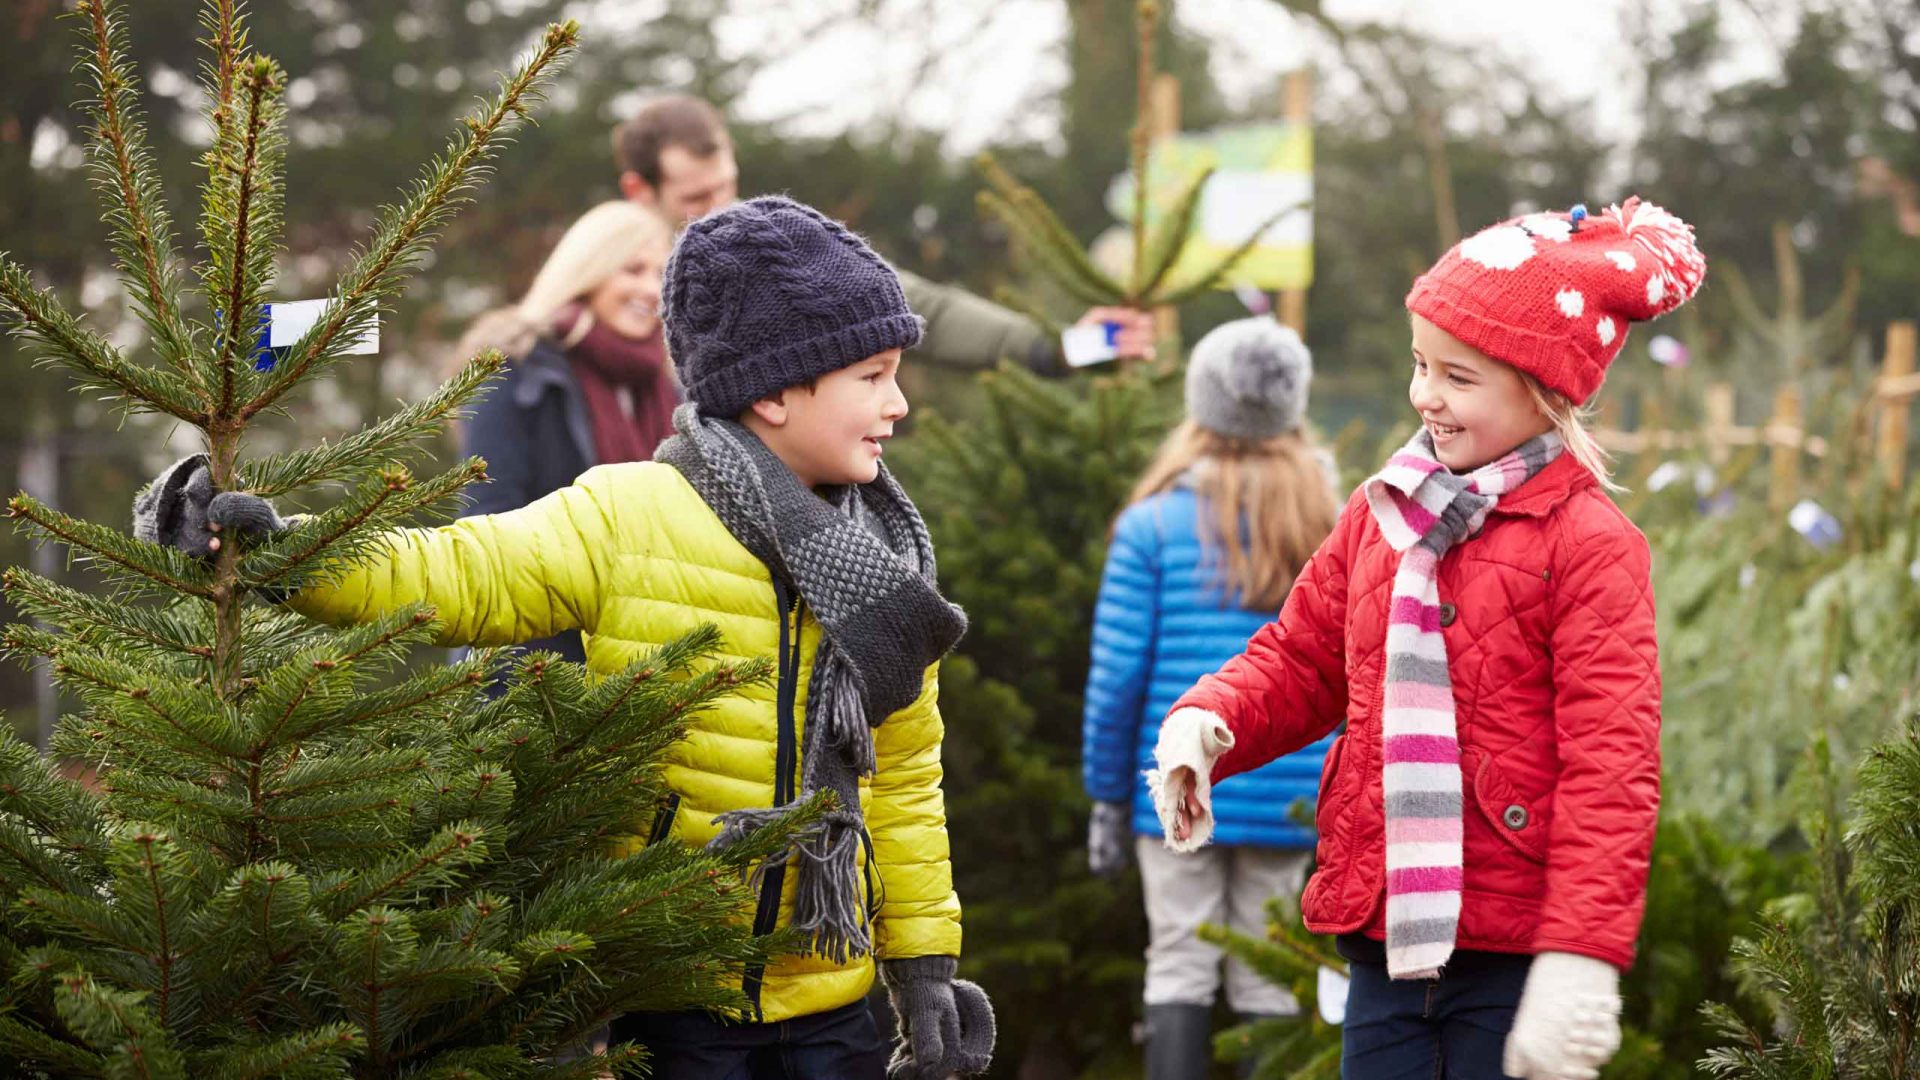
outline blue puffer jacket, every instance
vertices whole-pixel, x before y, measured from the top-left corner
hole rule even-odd
[[[1163,835],[1141,774],[1152,767],[1160,723],[1182,693],[1242,651],[1256,630],[1275,617],[1276,612],[1244,610],[1225,601],[1213,567],[1205,563],[1197,529],[1199,499],[1184,486],[1149,498],[1123,511],[1109,551],[1096,609],[1083,727],[1083,781],[1094,801],[1132,801],[1134,830],[1141,835]],[[1216,842],[1224,845],[1311,849],[1315,834],[1293,810],[1297,803],[1310,817],[1330,736],[1298,752],[1213,787]]]

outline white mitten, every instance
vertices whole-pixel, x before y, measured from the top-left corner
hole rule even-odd
[[[1223,718],[1198,707],[1177,708],[1161,725],[1155,752],[1157,767],[1145,775],[1163,829],[1167,847],[1177,852],[1195,851],[1209,841],[1212,827],[1210,774],[1215,761],[1234,745],[1234,737]],[[1176,840],[1174,822],[1185,788],[1182,768],[1191,770],[1194,792],[1203,812],[1190,824],[1186,840]]]
[[[1619,975],[1614,965],[1588,956],[1561,952],[1542,952],[1533,959],[1505,1048],[1502,1068],[1507,1075],[1522,1080],[1593,1080],[1621,1045]]]

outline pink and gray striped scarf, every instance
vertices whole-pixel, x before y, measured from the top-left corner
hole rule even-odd
[[[1438,597],[1437,566],[1452,545],[1476,535],[1499,498],[1531,478],[1560,454],[1563,443],[1550,432],[1465,475],[1453,475],[1435,457],[1430,434],[1424,428],[1363,486],[1368,504],[1386,542],[1402,556],[1391,587],[1382,727],[1386,843],[1387,965],[1391,979],[1435,978],[1454,950],[1462,899],[1463,791],[1455,711]]]

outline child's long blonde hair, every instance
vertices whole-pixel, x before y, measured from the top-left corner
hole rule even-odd
[[[1519,371],[1536,407],[1549,421],[1564,445],[1566,453],[1592,474],[1604,489],[1614,492],[1626,490],[1612,481],[1610,456],[1595,438],[1587,426],[1590,411],[1587,407],[1575,404],[1566,394],[1547,387],[1532,375],[1524,371]]]
[[[1224,436],[1186,419],[1169,434],[1126,502],[1129,506],[1176,486],[1184,475],[1202,504],[1198,530],[1203,548],[1219,571],[1222,584],[1237,603],[1249,609],[1278,611],[1300,569],[1332,529],[1339,509],[1324,453],[1304,428],[1257,441]]]
[[[524,296],[515,304],[491,310],[478,317],[461,340],[454,362],[462,364],[485,348],[499,348],[510,356],[524,356],[535,338],[563,306],[592,292],[624,267],[639,251],[656,250],[663,260],[672,242],[672,227],[654,210],[630,201],[612,200],[597,205],[580,216],[566,231],[541,266]]]

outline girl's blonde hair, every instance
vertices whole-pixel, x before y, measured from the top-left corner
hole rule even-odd
[[[490,311],[477,318],[458,346],[457,362],[462,364],[485,348],[499,348],[511,356],[524,356],[535,338],[563,306],[588,294],[615,275],[641,251],[655,250],[664,258],[672,243],[672,227],[659,213],[632,201],[616,200],[601,203],[581,215],[562,235],[518,303]]]
[[[1610,455],[1597,441],[1587,426],[1590,410],[1573,402],[1566,394],[1547,387],[1532,375],[1516,368],[1529,391],[1535,405],[1550,422],[1563,443],[1566,452],[1591,473],[1604,489],[1615,493],[1626,490],[1612,481]]]
[[[1221,582],[1240,605],[1257,610],[1278,610],[1300,569],[1333,528],[1339,507],[1325,455],[1304,429],[1255,441],[1224,436],[1187,419],[1169,434],[1126,502],[1129,506],[1172,488],[1186,475],[1203,506],[1198,529],[1203,549],[1219,569]]]

